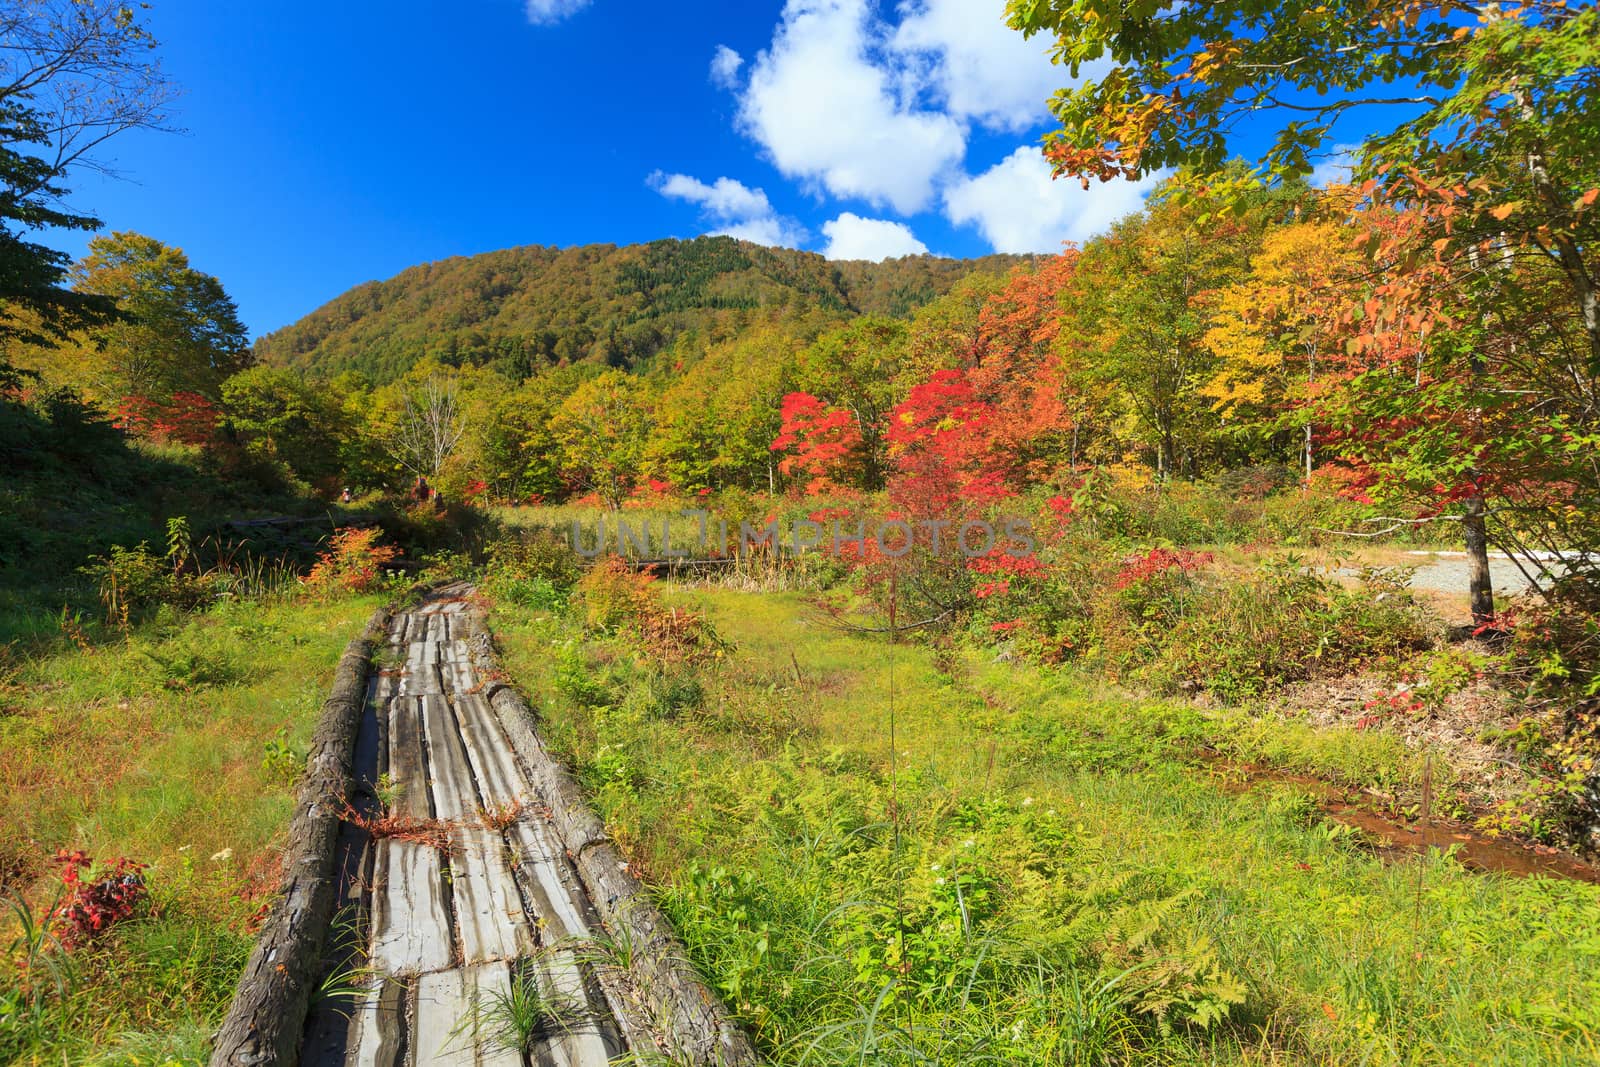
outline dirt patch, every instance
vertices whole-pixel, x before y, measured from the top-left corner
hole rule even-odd
[[[1514,752],[1492,740],[1525,719],[1526,711],[1513,696],[1480,677],[1441,697],[1429,694],[1424,683],[1399,681],[1375,672],[1363,672],[1339,678],[1310,681],[1289,686],[1264,706],[1263,711],[1305,721],[1316,727],[1386,731],[1399,736],[1410,749],[1432,751],[1448,763],[1456,784],[1466,789],[1474,806],[1487,807],[1523,793],[1529,778]],[[1487,654],[1488,647],[1472,643],[1456,647],[1468,654]]]
[[[1424,814],[1414,821],[1396,818],[1382,811],[1388,801],[1341,788],[1314,777],[1283,772],[1260,764],[1234,762],[1213,754],[1206,761],[1227,793],[1242,793],[1263,785],[1288,785],[1312,797],[1326,818],[1364,833],[1378,854],[1398,858],[1435,849],[1448,852],[1469,870],[1525,877],[1537,875],[1600,884],[1600,869],[1560,850],[1493,838],[1462,823]]]

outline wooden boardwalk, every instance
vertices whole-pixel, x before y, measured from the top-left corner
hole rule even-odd
[[[473,649],[484,633],[483,618],[454,586],[390,620],[387,653],[369,685],[367,710],[356,744],[359,812],[368,817],[367,828],[353,822],[340,848],[348,882],[337,925],[354,932],[330,959],[324,995],[314,1004],[300,1061],[310,1065],[512,1067],[523,1064],[599,1067],[628,1052],[641,1031],[625,1024],[621,993],[604,985],[596,914],[495,708],[485,696]],[[518,1026],[509,1007],[517,1000],[536,1005]]]

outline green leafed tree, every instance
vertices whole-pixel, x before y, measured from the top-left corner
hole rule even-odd
[[[73,345],[63,346],[62,358],[78,360],[78,373],[92,391],[110,403],[127,395],[164,399],[182,390],[218,398],[223,380],[251,364],[247,330],[240,320],[236,306],[218,278],[192,268],[184,251],[131,231],[92,238],[88,254],[72,268],[74,291],[112,301],[117,316],[75,336]]]
[[[294,372],[278,368],[253,367],[230,377],[221,386],[223,409],[228,425],[246,451],[257,458],[282,465],[294,477],[329,491],[340,478],[345,442],[354,435],[337,395],[325,387],[314,386]]]
[[[161,127],[171,91],[154,56],[155,42],[141,22],[142,6],[114,0],[12,0],[0,6],[0,312],[0,333],[37,340],[111,310],[111,300],[92,290],[63,288],[70,257],[40,241],[41,232],[57,229],[84,231],[98,228],[100,220],[65,205],[66,181],[74,170],[99,167],[93,152],[109,138],[128,129]]]

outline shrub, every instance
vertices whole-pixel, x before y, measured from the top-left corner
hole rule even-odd
[[[629,634],[648,657],[663,662],[699,663],[719,655],[725,644],[701,613],[664,604],[651,576],[633,571],[619,558],[609,557],[594,566],[577,585],[583,603],[585,626],[598,631]]]
[[[398,548],[378,543],[382,532],[376,528],[351,528],[338,529],[331,539],[328,550],[322,553],[306,579],[307,588],[325,594],[333,592],[363,593],[376,588],[383,583],[383,568],[399,556]]]
[[[580,707],[598,707],[610,704],[613,699],[610,690],[591,673],[580,651],[575,647],[568,645],[562,652],[557,661],[554,674],[556,688]]]
[[[144,649],[143,655],[148,662],[156,682],[166,689],[185,692],[233,684],[247,678],[248,672],[235,656],[225,648],[192,633],[185,634],[157,648]]]
[[[1515,731],[1521,749],[1539,778],[1527,795],[1515,798],[1490,817],[1489,826],[1592,848],[1600,844],[1600,581],[1592,574],[1573,574],[1554,583],[1547,597],[1514,606],[1500,620],[1510,637],[1501,668],[1506,678],[1525,687],[1528,716]]]
[[[492,596],[526,607],[553,611],[562,606],[568,593],[583,574],[581,560],[561,535],[549,529],[537,527],[525,531],[515,538],[498,540],[489,545],[482,587]]]
[[[57,937],[64,947],[75,948],[89,943],[116,924],[132,916],[148,895],[142,872],[147,866],[124,858],[118,858],[92,876],[86,878],[92,863],[91,858],[81,851],[69,853],[62,849],[56,856],[62,884],[62,898],[52,911],[51,920]]]
[[[272,781],[285,785],[290,785],[298,778],[305,764],[305,756],[291,745],[288,738],[288,728],[283,728],[265,743],[265,753],[261,765],[263,770]]]
[[[1381,572],[1367,572],[1359,589],[1350,590],[1302,569],[1292,557],[1266,565],[1244,580],[1212,586],[1199,604],[1165,634],[1151,635],[1159,647],[1145,676],[1161,688],[1209,691],[1227,700],[1239,700],[1319,674],[1337,674],[1378,657],[1428,647],[1432,638],[1421,609],[1404,589],[1403,577]]]
[[[94,557],[79,571],[95,581],[100,599],[106,610],[108,622],[124,627],[154,609],[165,606],[180,610],[190,610],[215,598],[215,583],[204,576],[185,573],[180,568],[182,561],[157,555],[149,549],[148,542],[141,542],[134,547],[113,546],[107,555]]]

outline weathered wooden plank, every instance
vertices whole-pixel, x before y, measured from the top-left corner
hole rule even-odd
[[[596,910],[611,927],[626,929],[633,943],[641,947],[631,967],[635,985],[648,998],[650,1024],[664,1030],[678,1054],[690,1062],[735,1067],[760,1062],[746,1036],[689,965],[666,920],[622,860],[569,772],[550,756],[532,726],[532,712],[513,688],[497,684],[488,687],[490,700],[551,811],[558,837],[563,841]],[[485,648],[487,667],[495,668],[491,649]]]
[[[580,963],[572,952],[561,950],[542,954],[536,961],[537,977],[541,990],[552,1009],[550,1020],[530,1051],[533,1064],[555,1067],[604,1067],[626,1050],[604,1004],[596,1006],[584,977]]]
[[[532,946],[532,934],[506,856],[502,835],[476,826],[464,826],[457,835],[458,850],[453,854],[451,888],[463,961],[470,963],[513,957]],[[434,810],[440,819],[463,823],[478,820],[480,799],[472,768],[451,707],[443,697],[421,698]]]
[[[492,1006],[496,996],[505,996],[510,990],[510,970],[506,964],[498,963],[459,968],[423,976],[418,983],[413,1041],[416,1067],[522,1067],[521,1051],[508,1046],[515,1045],[493,1017]]]
[[[431,816],[429,786],[424,760],[423,718],[421,711],[422,701],[433,698],[400,695],[390,702],[388,737],[388,770],[392,784],[398,793],[391,805],[395,814],[414,819],[425,819]]]
[[[448,967],[452,959],[447,887],[440,855],[432,846],[387,837],[379,842],[375,866],[371,965],[383,973],[412,973]],[[424,759],[425,734],[421,704],[426,698],[400,696],[391,701],[388,744],[389,774],[398,794],[392,800],[392,813],[402,818],[420,820],[431,818],[431,801]]]
[[[350,1022],[349,1053],[345,1061],[348,1067],[400,1067],[406,1029],[406,1002],[410,989],[407,981],[393,976],[384,976],[379,979],[353,1013]]]
[[[450,660],[439,665],[442,680],[446,691],[455,696],[476,694],[481,687],[477,684],[476,675],[470,663],[464,660]]]
[[[420,974],[449,967],[452,961],[451,924],[447,905],[448,893],[440,852],[431,846],[389,837],[379,842],[377,851],[369,965],[382,974]]]
[[[518,878],[540,932],[541,942],[546,945],[556,945],[587,937],[593,928],[593,919],[575,872],[545,820],[535,813],[510,826],[507,833],[513,844]]]
[[[453,850],[451,887],[463,963],[470,964],[514,958],[533,949],[534,938],[516,882],[509,867],[504,840],[499,832],[470,826],[459,831],[456,846]]]
[[[411,641],[407,646],[407,668],[414,668],[418,666],[441,662],[443,649],[446,644],[445,640],[429,637],[423,639]]]
[[[477,814],[479,807],[476,787],[461,737],[456,727],[453,713],[446,699],[442,696],[423,696],[419,699],[427,745],[427,756],[434,811],[437,818],[447,821],[458,821]]]
[[[535,793],[533,786],[518,764],[499,727],[498,720],[485,697],[456,690],[455,704],[459,729],[483,804],[489,808],[503,808],[509,805],[531,802]]]
[[[428,663],[409,668],[401,675],[399,693],[404,696],[413,696],[438,695],[444,692],[439,666],[433,663]]]

